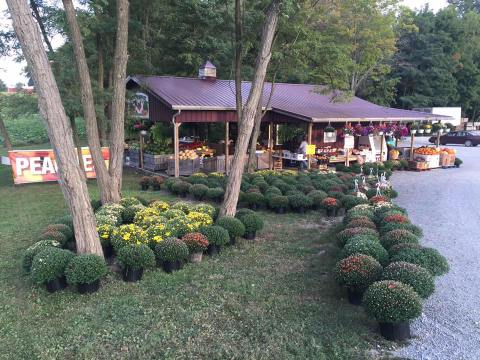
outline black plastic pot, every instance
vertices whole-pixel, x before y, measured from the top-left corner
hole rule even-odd
[[[250,204],[249,208],[252,210],[257,210],[258,206],[257,204]]]
[[[181,262],[179,260],[176,260],[172,261],[163,261],[162,263],[162,267],[164,271],[168,273],[172,273],[174,271],[179,270],[182,266]]]
[[[149,185],[141,185],[141,190],[143,191],[147,191],[149,189]]]
[[[236,243],[236,238],[235,236],[231,236],[230,239],[229,244],[230,246],[234,246]]]
[[[219,246],[215,244],[209,244],[207,248],[207,253],[212,256],[217,255],[220,251],[220,246]]]
[[[97,280],[92,283],[88,284],[78,284],[77,287],[78,293],[82,294],[91,293],[97,292],[100,286],[100,280]]]
[[[398,323],[379,323],[381,335],[386,339],[392,341],[401,341],[406,340],[411,338],[410,325],[410,321],[406,321]]]
[[[283,214],[285,213],[285,209],[282,207],[278,208],[276,208],[275,211],[277,214]]]
[[[112,257],[114,252],[112,244],[109,244],[105,246],[102,246],[104,255],[105,258],[109,258]]]
[[[326,213],[328,217],[335,217],[336,215],[336,209],[326,209]]]
[[[129,267],[128,267],[124,269],[123,273],[123,277],[124,281],[129,282],[133,282],[140,281],[142,278],[144,269],[143,268],[137,269],[133,269]]]
[[[246,232],[244,237],[246,238],[244,239],[250,240],[254,240],[256,236],[256,232],[248,231],[250,232]]]
[[[153,187],[153,191],[160,191],[161,190],[161,186],[159,185],[154,185]]]
[[[50,281],[49,281],[45,283],[46,290],[51,293],[61,290],[67,287],[67,285],[66,278],[63,276]]]
[[[348,288],[347,290],[348,294],[348,299],[350,304],[357,305],[361,305],[362,302],[363,292],[353,289]]]
[[[299,207],[301,208],[297,208],[297,212],[301,214],[305,213],[305,208],[303,207]]]

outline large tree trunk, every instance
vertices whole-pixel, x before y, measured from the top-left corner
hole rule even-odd
[[[8,130],[7,130],[2,117],[0,116],[0,134],[2,135],[3,141],[4,146],[7,151],[11,151],[13,150],[11,140],[9,135]]]
[[[39,26],[44,41],[48,49],[50,55],[53,55],[54,51],[50,41],[42,19],[36,2],[35,0],[30,0],[30,6],[32,10],[32,14],[36,20]]]
[[[69,115],[72,132],[74,144],[77,150],[78,160],[79,165],[81,169],[85,168],[83,160],[82,151],[81,144],[80,146],[80,141],[77,129],[74,115]]]
[[[102,204],[120,201],[120,189],[116,188],[112,188],[112,182],[106,165],[102,155],[94,101],[89,70],[87,63],[81,34],[78,22],[77,22],[75,9],[72,0],[63,0],[66,16],[69,27],[80,82],[81,98],[87,134],[87,139],[96,173]]]
[[[37,92],[40,112],[45,122],[48,133],[55,155],[58,166],[60,178],[60,186],[73,218],[74,230],[77,246],[77,250],[81,253],[91,253],[103,256],[103,252],[96,229],[94,214],[91,206],[86,182],[83,171],[78,164],[72,136],[72,130],[62,104],[60,94],[51,68],[43,46],[40,32],[30,12],[26,0],[7,0],[15,32],[21,46],[34,80]]]
[[[260,134],[261,126],[261,121],[263,116],[262,109],[262,98],[260,98],[255,116],[253,131],[250,140],[249,153],[247,165],[247,172],[252,173],[255,171],[257,159],[256,153],[256,149],[258,140]],[[262,90],[261,94],[263,94],[263,83],[262,86]]]
[[[220,216],[234,216],[236,211],[242,175],[244,168],[244,161],[252,131],[255,116],[262,93],[262,88],[265,78],[268,65],[270,61],[273,41],[277,25],[280,8],[281,0],[273,0],[269,7],[261,38],[260,50],[257,59],[254,77],[248,98],[242,112],[242,116],[239,125],[237,141],[225,194],[224,200],[220,209]]]
[[[236,104],[236,108],[237,122],[239,122],[242,117],[242,110],[243,105],[242,94],[242,78],[241,74],[242,56],[242,0],[235,0],[235,86]]]
[[[100,141],[102,146],[108,146],[107,135],[107,123],[105,115],[104,90],[105,66],[105,58],[103,46],[102,42],[102,38],[99,34],[97,37],[98,67],[97,79],[99,96],[98,106],[101,111],[101,115],[97,119],[98,126],[100,137]]]
[[[124,147],[124,130],[125,108],[125,99],[126,89],[125,85],[127,61],[128,61],[128,34],[129,0],[117,0],[117,24],[116,43],[114,60],[113,79],[112,116],[111,122],[110,145],[110,166],[109,170],[112,180],[110,188],[113,196],[118,196],[119,201],[122,182]]]

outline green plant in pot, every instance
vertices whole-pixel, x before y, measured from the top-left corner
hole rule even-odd
[[[322,201],[322,205],[325,210],[326,210],[327,216],[332,217],[336,216],[336,212],[339,207],[339,201],[336,199],[332,197],[327,197]]]
[[[363,302],[367,315],[379,322],[381,335],[389,340],[398,341],[409,339],[411,337],[410,328],[410,321],[421,315],[422,309],[422,301],[420,296],[416,293],[412,287],[401,282],[389,280],[384,280],[373,283],[366,291],[363,298]]]
[[[107,272],[107,267],[104,258],[93,254],[81,254],[72,258],[67,267],[65,273],[68,285],[77,285],[78,292],[82,294],[91,293],[98,291],[100,284],[100,280]]]
[[[119,249],[117,255],[117,259],[123,270],[123,280],[129,282],[135,282],[141,280],[144,270],[144,269],[155,266],[155,256],[150,247],[142,243],[140,244],[126,244]]]
[[[363,294],[366,288],[374,282],[380,279],[382,272],[382,267],[379,262],[370,256],[361,254],[355,254],[339,261],[334,268],[334,272],[336,280],[341,286],[346,286],[348,293],[348,298],[350,303],[356,305],[360,305]]]
[[[189,252],[189,261],[196,263],[202,261],[203,252],[207,249],[209,244],[208,240],[206,236],[198,232],[188,233],[182,237],[182,241],[187,245]]]
[[[382,275],[382,280],[391,280],[398,281],[411,286],[422,298],[426,299],[434,292],[435,288],[434,278],[429,271],[417,265],[406,262],[393,262],[386,267]]]
[[[243,198],[243,199],[246,203],[250,209],[255,210],[259,208],[264,204],[265,204],[265,197],[259,192],[246,192]]]
[[[71,251],[49,246],[37,253],[33,259],[31,269],[31,276],[33,281],[38,284],[44,284],[48,292],[54,292],[62,289],[66,287],[65,270],[69,262],[75,255]]]
[[[216,220],[216,225],[223,227],[224,229],[228,231],[230,240],[229,244],[231,245],[235,245],[237,236],[238,237],[240,237],[244,236],[245,232],[245,227],[242,222],[238,219],[233,217],[221,217]]]
[[[458,168],[463,164],[463,162],[460,158],[456,157],[454,161],[454,166]]]
[[[149,189],[150,183],[150,177],[146,176],[144,176],[140,178],[139,182],[142,191],[147,191]]]
[[[208,244],[207,253],[212,256],[218,254],[220,251],[222,246],[225,246],[230,241],[230,237],[228,231],[222,227],[217,225],[213,225],[211,226],[203,227],[200,231],[203,235],[207,237],[209,245]]]
[[[310,198],[311,198],[312,202],[312,208],[316,210],[322,208],[322,201],[328,196],[327,193],[321,190],[313,190],[306,195]]]
[[[164,178],[161,176],[152,176],[150,179],[150,184],[152,187],[154,191],[160,191],[161,187],[161,186],[164,182]]]
[[[53,240],[42,240],[35,243],[25,250],[22,260],[22,266],[26,273],[30,272],[33,260],[36,255],[44,249],[49,247],[53,247],[60,248],[61,244],[57,241]]]
[[[44,230],[43,233],[59,232],[61,233],[66,237],[66,241],[68,242],[73,240],[74,238],[74,234],[72,230],[68,225],[62,224],[50,224],[52,225],[48,225]]]
[[[290,207],[295,211],[301,213],[303,213],[313,205],[313,200],[309,197],[301,193],[297,193],[299,194],[295,194],[288,196],[288,199]]]
[[[288,197],[281,195],[273,195],[268,198],[268,206],[277,213],[279,214],[283,214],[288,207],[289,203],[289,201]]]
[[[243,215],[239,215],[238,212],[236,217],[244,224],[245,228],[245,236],[244,234],[245,239],[250,240],[255,239],[257,231],[260,231],[264,225],[263,220],[256,212],[250,212],[252,213],[247,213]]]
[[[334,127],[330,125],[327,125],[324,130],[325,133],[327,137],[333,137],[333,135],[336,131]]]
[[[207,186],[203,184],[194,184],[190,189],[190,194],[197,200],[202,200],[206,195],[209,189],[208,186]]]
[[[157,259],[161,264],[165,272],[170,273],[175,270],[179,270],[183,265],[184,261],[188,260],[189,253],[189,249],[187,245],[182,240],[172,237],[170,237],[159,243],[155,246],[155,255]]]

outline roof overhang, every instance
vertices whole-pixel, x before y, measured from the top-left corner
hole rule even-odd
[[[336,123],[345,122],[377,122],[400,121],[430,121],[449,120],[453,120],[453,118],[448,116],[443,116],[429,115],[431,116],[401,117],[397,117],[375,118],[318,118],[312,118],[313,123],[332,122]]]

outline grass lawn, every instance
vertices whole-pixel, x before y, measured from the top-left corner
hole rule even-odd
[[[103,280],[101,290],[96,294],[80,296],[70,289],[52,295],[32,285],[21,269],[22,251],[35,241],[42,228],[66,212],[59,186],[55,183],[12,187],[10,167],[0,166],[0,358],[11,359],[150,359],[154,358],[179,359],[365,359],[381,357],[370,350],[386,345],[375,332],[375,323],[367,319],[362,309],[348,304],[342,291],[334,282],[330,273],[338,250],[333,244],[333,230],[315,211],[304,215],[276,215],[265,212],[266,226],[256,242],[242,241],[237,247],[225,249],[219,257],[209,258],[197,265],[189,265],[182,271],[169,275],[159,270],[146,272],[140,283],[123,283],[117,274],[111,273]],[[124,181],[125,195],[138,194],[137,175],[127,171]],[[96,182],[88,182],[93,197],[97,195]],[[174,198],[150,193],[146,198]]]

